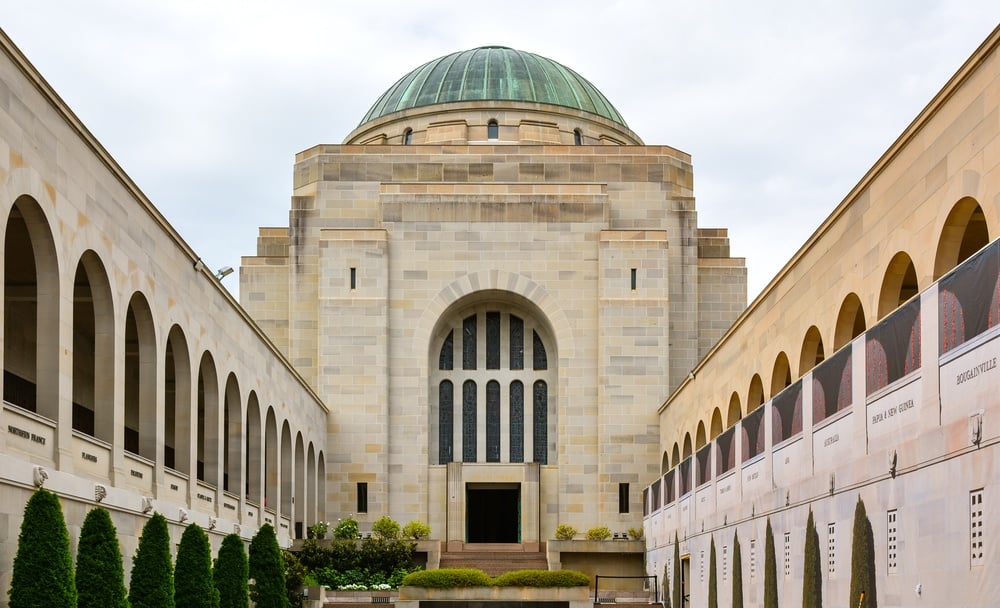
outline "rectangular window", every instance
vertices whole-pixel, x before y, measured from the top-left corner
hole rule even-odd
[[[751,580],[756,580],[756,543],[755,539],[750,539],[750,576]]]
[[[357,284],[357,276],[356,267],[352,267],[350,270],[350,289],[355,291]]]
[[[786,578],[791,576],[791,536],[790,532],[784,532],[784,575]]]
[[[500,369],[500,312],[486,312],[486,369]]]
[[[631,272],[631,290],[634,291],[637,289],[637,269],[632,267]]]
[[[618,483],[618,495],[619,513],[625,514],[629,512],[629,483]]]
[[[897,557],[898,539],[897,510],[891,510],[887,512],[887,570],[888,574],[896,574],[898,565]]]
[[[971,566],[982,566],[985,564],[984,553],[984,526],[983,489],[980,489],[970,492],[970,536],[971,558]]]
[[[367,482],[357,482],[357,513],[368,513],[368,491]]]
[[[830,578],[833,578],[836,570],[836,562],[835,558],[836,552],[836,523],[828,523],[828,574]]]
[[[477,319],[475,314],[463,319],[463,370],[473,370],[477,369]]]

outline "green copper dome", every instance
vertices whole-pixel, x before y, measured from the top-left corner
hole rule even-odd
[[[498,46],[488,46],[453,53],[426,63],[402,77],[379,98],[364,117],[362,124],[393,113],[414,108],[444,103],[478,101],[511,101],[552,104],[595,114],[627,127],[624,119],[600,91],[584,78],[569,68],[539,55]]]

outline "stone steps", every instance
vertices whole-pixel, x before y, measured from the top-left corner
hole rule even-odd
[[[544,552],[490,551],[478,551],[444,552],[440,557],[440,568],[474,568],[479,569],[494,577],[509,571],[527,569],[536,569],[547,570],[548,566],[546,557]]]

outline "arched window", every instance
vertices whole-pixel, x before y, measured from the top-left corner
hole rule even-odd
[[[499,131],[498,122],[495,120],[489,120],[487,127],[487,139],[492,140],[497,140],[499,137]]]
[[[408,128],[404,132],[402,137],[402,141],[403,145],[412,145],[412,133],[413,135],[412,129]]]
[[[582,134],[580,129],[575,129],[574,132],[574,145],[578,145],[576,146],[582,145]]]
[[[440,323],[431,355],[431,373],[429,391],[429,453],[432,464],[445,464],[456,460],[464,462],[517,463],[528,461],[547,464],[554,447],[549,437],[555,437],[555,403],[549,393],[556,384],[556,370],[548,362],[553,343],[549,329],[524,309],[504,303],[481,302],[471,306],[457,309]]]

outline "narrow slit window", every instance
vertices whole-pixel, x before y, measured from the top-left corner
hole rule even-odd
[[[580,130],[581,129],[575,129],[574,132],[574,145],[578,145],[576,146],[582,145],[582,134]]]
[[[836,523],[828,523],[828,574],[831,579],[834,578],[836,571]]]
[[[983,489],[980,489],[970,492],[970,536],[971,558],[971,566],[982,566],[985,564],[984,549],[984,522]]]
[[[629,483],[618,483],[618,493],[619,513],[624,514],[629,513]]]
[[[489,120],[487,127],[487,139],[492,140],[497,140],[499,137],[499,131],[498,122],[495,120]]]
[[[412,145],[412,129],[405,129],[403,136],[403,145]]]
[[[350,289],[355,290],[357,286],[357,269],[353,266],[350,270]]]
[[[634,291],[637,289],[637,269],[632,267],[630,275],[631,290]]]
[[[888,574],[896,574],[898,566],[897,550],[898,544],[898,533],[897,510],[890,510],[887,514],[887,570]]]
[[[368,513],[368,486],[367,482],[357,482],[357,513]]]

